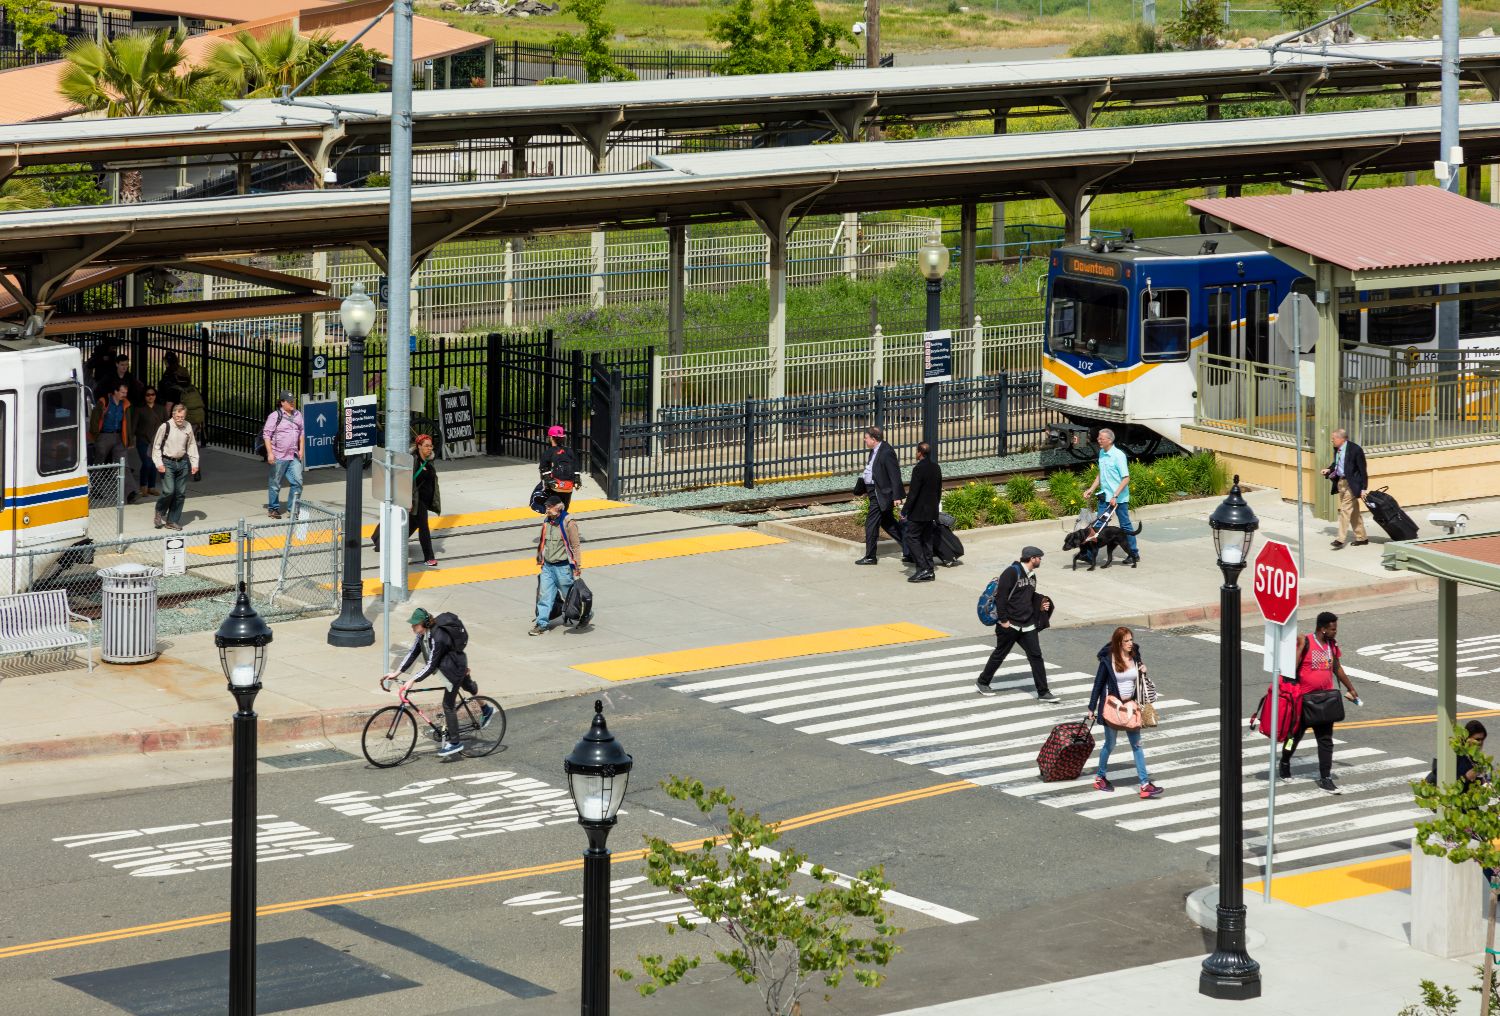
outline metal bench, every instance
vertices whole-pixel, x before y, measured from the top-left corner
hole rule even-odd
[[[27,654],[47,650],[83,647],[90,674],[92,669],[93,621],[70,610],[66,590],[57,589],[0,596],[0,655]],[[75,631],[70,624],[75,620],[84,621],[88,624],[88,634]]]

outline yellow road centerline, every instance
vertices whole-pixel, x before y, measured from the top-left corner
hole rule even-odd
[[[777,545],[787,541],[757,532],[737,530],[731,532],[653,541],[638,544],[582,550],[582,563],[586,569]],[[533,556],[464,566],[426,570],[410,576],[410,589],[425,590],[497,580],[535,576],[540,571]],[[376,578],[364,581],[363,591],[366,596],[380,595],[380,580]]]
[[[1364,721],[1344,722],[1337,724],[1339,730],[1364,729],[1393,726],[1416,725],[1435,722],[1437,718],[1435,714],[1427,714],[1385,718]],[[1500,710],[1474,710],[1457,713],[1457,719],[1464,719],[1495,716],[1500,716]]]
[[[815,633],[665,652],[651,655],[592,662],[576,665],[571,668],[610,681],[624,681],[816,655],[880,647],[948,637],[946,633],[918,625],[901,622],[890,624],[834,630]]]
[[[470,888],[533,876],[563,873],[582,869],[582,857],[522,867],[412,884],[379,888],[258,906],[257,916],[266,917],[317,909],[325,906],[354,904],[439,891]],[[0,960],[228,923],[230,914],[222,912],[116,929],[112,929],[0,948]],[[786,832],[856,814],[896,806],[978,786],[965,780],[951,782],[847,804],[783,820],[776,824],[779,830]],[[644,849],[612,853],[612,864],[642,860],[647,855]],[[719,843],[723,837],[714,835],[673,843],[678,849],[694,849],[710,838]]]

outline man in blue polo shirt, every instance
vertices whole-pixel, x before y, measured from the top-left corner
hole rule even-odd
[[[1128,462],[1124,453],[1115,444],[1115,436],[1112,430],[1106,428],[1099,431],[1098,440],[1100,450],[1098,458],[1098,475],[1085,492],[1085,498],[1098,489],[1099,512],[1103,513],[1109,504],[1115,507],[1114,523],[1124,530],[1130,563],[1139,563],[1138,543],[1131,531],[1133,527],[1128,513],[1130,476]]]

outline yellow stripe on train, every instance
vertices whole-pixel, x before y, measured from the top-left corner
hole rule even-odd
[[[87,518],[89,513],[88,499],[86,494],[73,498],[4,510],[0,515],[0,531],[28,531],[39,527],[74,521]]]
[[[68,477],[16,488],[5,488],[5,497],[27,496],[51,492],[72,487],[81,487],[86,486],[88,481],[86,475],[73,475]]]

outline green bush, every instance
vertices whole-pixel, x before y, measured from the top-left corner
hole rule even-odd
[[[992,485],[975,481],[949,491],[942,497],[942,509],[953,517],[955,530],[964,530],[971,529],[980,524],[979,519],[1000,495]]]
[[[1017,475],[1009,478],[1004,485],[1004,494],[1012,503],[1023,504],[1034,499],[1036,495],[1036,484],[1034,480],[1024,475]]]
[[[1008,525],[1017,521],[1017,510],[1014,504],[992,488],[993,497],[989,504],[981,510],[977,517],[977,522],[982,525]]]
[[[865,524],[870,508],[870,499],[867,497],[862,497],[856,502],[856,506],[854,514],[856,522],[861,526]]]
[[[1157,52],[1163,48],[1161,41],[1154,27],[1137,23],[1131,26],[1104,31],[1078,43],[1069,49],[1068,55],[1072,57],[1107,56]]]
[[[1186,456],[1175,456],[1161,459],[1151,464],[1151,468],[1155,473],[1168,495],[1193,493],[1195,476]]]
[[[1083,483],[1078,474],[1071,470],[1059,470],[1049,474],[1047,480],[1049,492],[1065,514],[1074,514],[1082,510],[1084,502],[1083,493]]]
[[[1037,521],[1048,520],[1056,518],[1056,513],[1047,503],[1037,498],[1033,498],[1023,504],[1022,507],[1030,521]]]
[[[1132,462],[1130,467],[1129,502],[1132,508],[1164,503],[1170,500],[1170,493],[1157,473],[1149,465],[1139,462]]]
[[[1202,451],[1189,456],[1186,461],[1192,485],[1187,489],[1195,496],[1216,496],[1227,492],[1230,479],[1227,467],[1210,451]]]

